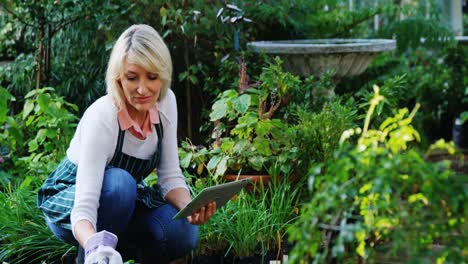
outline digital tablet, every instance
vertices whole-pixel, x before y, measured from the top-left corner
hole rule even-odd
[[[228,202],[232,197],[246,186],[252,183],[252,179],[244,179],[238,181],[230,182],[209,187],[204,189],[188,204],[175,215],[172,219],[177,219],[186,217],[190,216],[193,212],[198,210],[210,202],[216,201],[216,208],[218,209]]]

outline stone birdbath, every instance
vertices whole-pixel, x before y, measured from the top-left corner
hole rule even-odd
[[[329,70],[333,70],[336,78],[356,76],[364,72],[375,56],[381,52],[395,50],[397,41],[385,39],[309,39],[307,40],[267,41],[257,41],[246,44],[252,48],[254,52],[261,53],[263,52],[268,54],[277,55],[283,60],[285,69],[293,73],[301,76],[320,75]]]

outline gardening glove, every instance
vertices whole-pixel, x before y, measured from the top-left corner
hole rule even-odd
[[[100,231],[87,239],[84,245],[85,255],[85,264],[122,264],[123,262],[121,255],[115,250],[117,243],[118,239],[116,235],[107,231]]]

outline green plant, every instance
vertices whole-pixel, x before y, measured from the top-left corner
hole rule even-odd
[[[349,81],[348,80],[338,87],[337,92],[340,95],[353,92],[353,96],[357,95],[360,102],[360,108],[365,107],[368,101],[372,96],[370,86],[374,84],[381,85],[381,93],[385,98],[384,102],[378,105],[376,111],[374,119],[377,123],[382,122],[384,117],[389,116],[394,108],[412,107],[418,102],[421,106],[421,110],[413,122],[416,128],[422,132],[421,144],[425,147],[440,138],[450,140],[451,136],[453,119],[461,113],[467,106],[464,93],[467,86],[466,61],[463,57],[466,52],[463,48],[456,48],[440,46],[430,49],[422,47],[411,49],[402,54],[387,54],[376,59],[375,64],[362,76]]]
[[[460,113],[461,122],[463,123],[468,121],[468,111],[464,111]],[[466,89],[465,87],[464,97],[463,95],[462,103],[467,104],[468,104],[468,87]]]
[[[242,173],[251,172],[261,172],[265,171],[273,175],[289,175],[292,171],[297,154],[297,149],[293,144],[297,134],[288,123],[279,118],[274,117],[277,110],[288,102],[290,92],[300,84],[299,78],[288,73],[283,72],[281,68],[281,61],[277,58],[276,61],[265,68],[259,78],[258,88],[249,88],[238,91],[230,89],[222,93],[213,105],[210,115],[211,120],[215,126],[213,133],[214,143],[208,148],[197,149],[189,144],[183,144],[186,148],[182,156],[182,167],[189,167],[193,158],[200,175],[204,165],[212,176],[216,178],[228,171],[236,173],[242,169]]]
[[[396,37],[397,43],[397,49],[401,54],[410,48],[415,49],[419,47],[434,48],[438,48],[444,46],[452,46],[455,44],[454,40],[453,33],[447,28],[437,19],[428,19],[424,17],[415,16],[399,21],[395,21],[384,27],[378,34],[379,37],[388,38]]]
[[[3,114],[3,119],[0,115],[0,125],[6,129],[0,134],[2,145],[9,152],[9,158],[5,162],[5,169],[9,174],[16,175],[22,175],[21,179],[26,175],[30,175],[41,176],[35,180],[38,182],[55,168],[57,164],[65,154],[67,146],[73,135],[76,125],[77,118],[72,111],[77,111],[76,106],[67,102],[61,97],[56,95],[53,88],[43,88],[30,91],[25,97],[26,100],[22,111],[18,114],[14,116]],[[0,93],[8,95],[5,97],[12,99],[4,88],[0,88]]]
[[[387,118],[376,130],[372,128],[371,118],[377,106],[383,99],[376,86],[363,127],[346,131],[342,136],[340,149],[333,158],[310,168],[309,186],[311,198],[301,209],[300,219],[288,230],[290,237],[296,244],[290,256],[291,263],[329,263],[335,261],[346,263],[358,261],[372,261],[383,255],[404,258],[404,262],[427,262],[431,261],[459,263],[464,255],[463,230],[465,226],[466,193],[446,163],[432,163],[425,161],[420,153],[410,146],[411,142],[419,139],[419,135],[411,123],[418,107],[409,113],[407,109],[401,109],[392,117]],[[442,245],[440,252],[432,250],[432,244]],[[348,141],[358,134],[357,142]]]
[[[75,103],[83,110],[93,101],[104,92],[104,73],[108,55],[107,51],[111,49],[113,38],[119,34],[112,32],[111,28],[120,34],[122,25],[129,25],[121,18],[134,6],[127,1],[92,1],[84,2],[75,0],[39,1],[22,0],[20,1],[0,1],[2,11],[0,19],[7,25],[0,33],[0,54],[3,45],[11,51],[13,62],[4,67],[0,68],[0,85],[4,86],[16,97],[20,99],[33,88],[37,88],[45,86],[54,86],[59,95],[65,96],[66,100]]]
[[[12,187],[11,183],[5,191],[0,192],[0,210],[3,212],[0,215],[0,247],[0,261],[12,263],[41,263],[46,260],[48,263],[62,259],[67,255],[75,253],[75,247],[68,245],[56,238],[46,226],[44,217],[36,205],[36,194],[34,186],[30,185],[31,179],[27,177],[18,187]]]
[[[297,132],[296,143],[299,155],[298,160],[298,167],[296,173],[300,175],[307,175],[308,168],[313,164],[333,159],[334,152],[338,149],[340,136],[348,127],[353,127],[357,117],[357,112],[355,104],[351,101],[343,102],[338,97],[333,100],[325,104],[320,111],[312,112],[307,109],[301,108],[297,108],[293,114],[297,120],[292,129]]]
[[[36,88],[50,84],[52,40],[56,34],[71,24],[83,19],[88,19],[92,17],[99,19],[103,18],[102,13],[111,14],[118,10],[125,14],[125,9],[115,4],[112,5],[104,4],[100,1],[89,1],[85,3],[75,0],[49,1],[45,1],[24,0],[22,1],[0,1],[0,5],[4,11],[8,14],[8,19],[15,24],[18,24],[21,30],[31,30],[34,41],[33,47],[36,48],[36,63],[37,67],[36,72]],[[101,12],[93,12],[98,9]]]
[[[0,34],[0,59],[4,60],[5,59],[12,58],[16,55],[16,51],[14,46],[15,42],[13,39],[14,39],[13,24],[9,22],[4,21],[0,14],[0,29],[1,27]]]
[[[447,90],[444,98],[447,102],[446,111],[449,116],[457,117],[464,111],[468,110],[468,72],[466,64],[468,63],[468,49],[460,44],[456,47],[447,49],[447,54],[443,61],[451,68],[450,74],[449,89]]]
[[[238,257],[253,256],[258,249],[263,257],[272,252],[278,258],[282,249],[284,239],[286,235],[286,227],[297,217],[298,209],[297,207],[298,199],[301,194],[301,188],[295,188],[288,180],[283,178],[269,183],[269,188],[258,187],[255,195],[249,194],[243,191],[227,204],[218,210],[209,223],[200,227],[200,243],[196,253],[199,255],[207,255],[215,253],[223,253],[227,256],[231,251]],[[198,179],[197,183],[208,181]],[[206,185],[198,184],[198,188]]]
[[[0,68],[0,84],[5,87],[15,95],[23,95],[27,93],[31,88],[35,86],[35,82],[36,80],[34,76],[35,70],[37,66],[33,54],[20,54],[15,58],[14,62],[6,65]]]

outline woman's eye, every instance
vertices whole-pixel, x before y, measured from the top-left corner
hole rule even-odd
[[[127,80],[131,81],[136,80],[136,76],[126,76]]]
[[[158,79],[158,75],[156,74],[152,74],[147,77],[151,80],[155,80]]]

